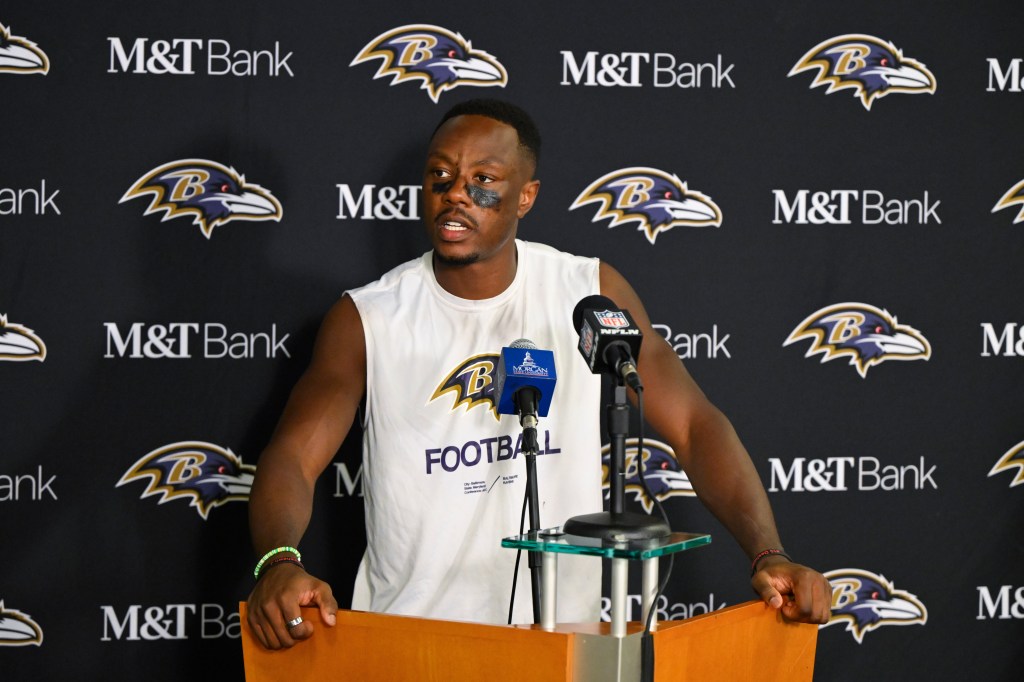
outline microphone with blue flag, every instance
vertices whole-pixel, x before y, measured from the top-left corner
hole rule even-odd
[[[530,339],[518,339],[502,349],[494,379],[498,413],[516,415],[524,429],[524,450],[529,451],[526,431],[531,431],[535,443],[538,417],[547,416],[557,378],[552,351],[540,349]]]

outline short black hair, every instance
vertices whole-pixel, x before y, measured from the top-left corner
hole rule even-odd
[[[505,100],[482,98],[477,98],[458,103],[451,107],[443,116],[435,128],[432,137],[436,134],[442,125],[451,118],[464,115],[477,115],[487,117],[509,125],[517,131],[519,145],[533,161],[535,169],[539,161],[541,146],[541,138],[539,130],[530,115],[522,108]]]

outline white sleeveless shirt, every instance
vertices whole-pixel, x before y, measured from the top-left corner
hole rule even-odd
[[[591,373],[577,350],[578,336],[572,325],[572,312],[579,299],[599,293],[598,260],[569,255],[544,245],[517,240],[518,266],[513,283],[499,296],[484,300],[463,300],[442,289],[433,275],[432,252],[396,268],[375,282],[349,292],[362,319],[367,357],[367,385],[363,448],[363,481],[368,546],[359,570],[353,598],[354,609],[454,620],[506,623],[517,550],[500,547],[501,538],[518,534],[526,485],[526,457],[515,449],[523,431],[515,415],[497,415],[492,378],[502,348],[522,337],[553,353],[557,376],[549,413],[539,419],[537,470],[541,528],[559,526],[572,516],[601,511],[600,376]],[[601,559],[578,557],[559,555],[557,619],[561,622],[596,622],[600,611]],[[530,574],[525,551],[520,562],[513,623],[533,623]]]

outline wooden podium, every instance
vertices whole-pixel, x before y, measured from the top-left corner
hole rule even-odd
[[[240,603],[242,645],[246,682],[358,681],[363,682],[412,680],[445,682],[479,680],[490,682],[590,682],[596,680],[639,680],[639,646],[642,624],[629,622],[626,638],[611,637],[607,624],[559,624],[552,632],[536,626],[489,625],[340,610],[334,628],[322,624],[316,608],[303,608],[303,618],[317,629],[312,637],[287,650],[266,651],[252,635],[246,620],[246,603]],[[661,621],[654,632],[655,682],[691,680],[704,682],[754,680],[761,682],[810,682],[812,678],[818,625],[785,623],[777,612],[756,600],[681,621]]]

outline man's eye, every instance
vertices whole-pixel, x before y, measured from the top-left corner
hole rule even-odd
[[[485,184],[493,182],[493,179],[489,177],[485,176],[477,176],[477,180],[482,184]]]

